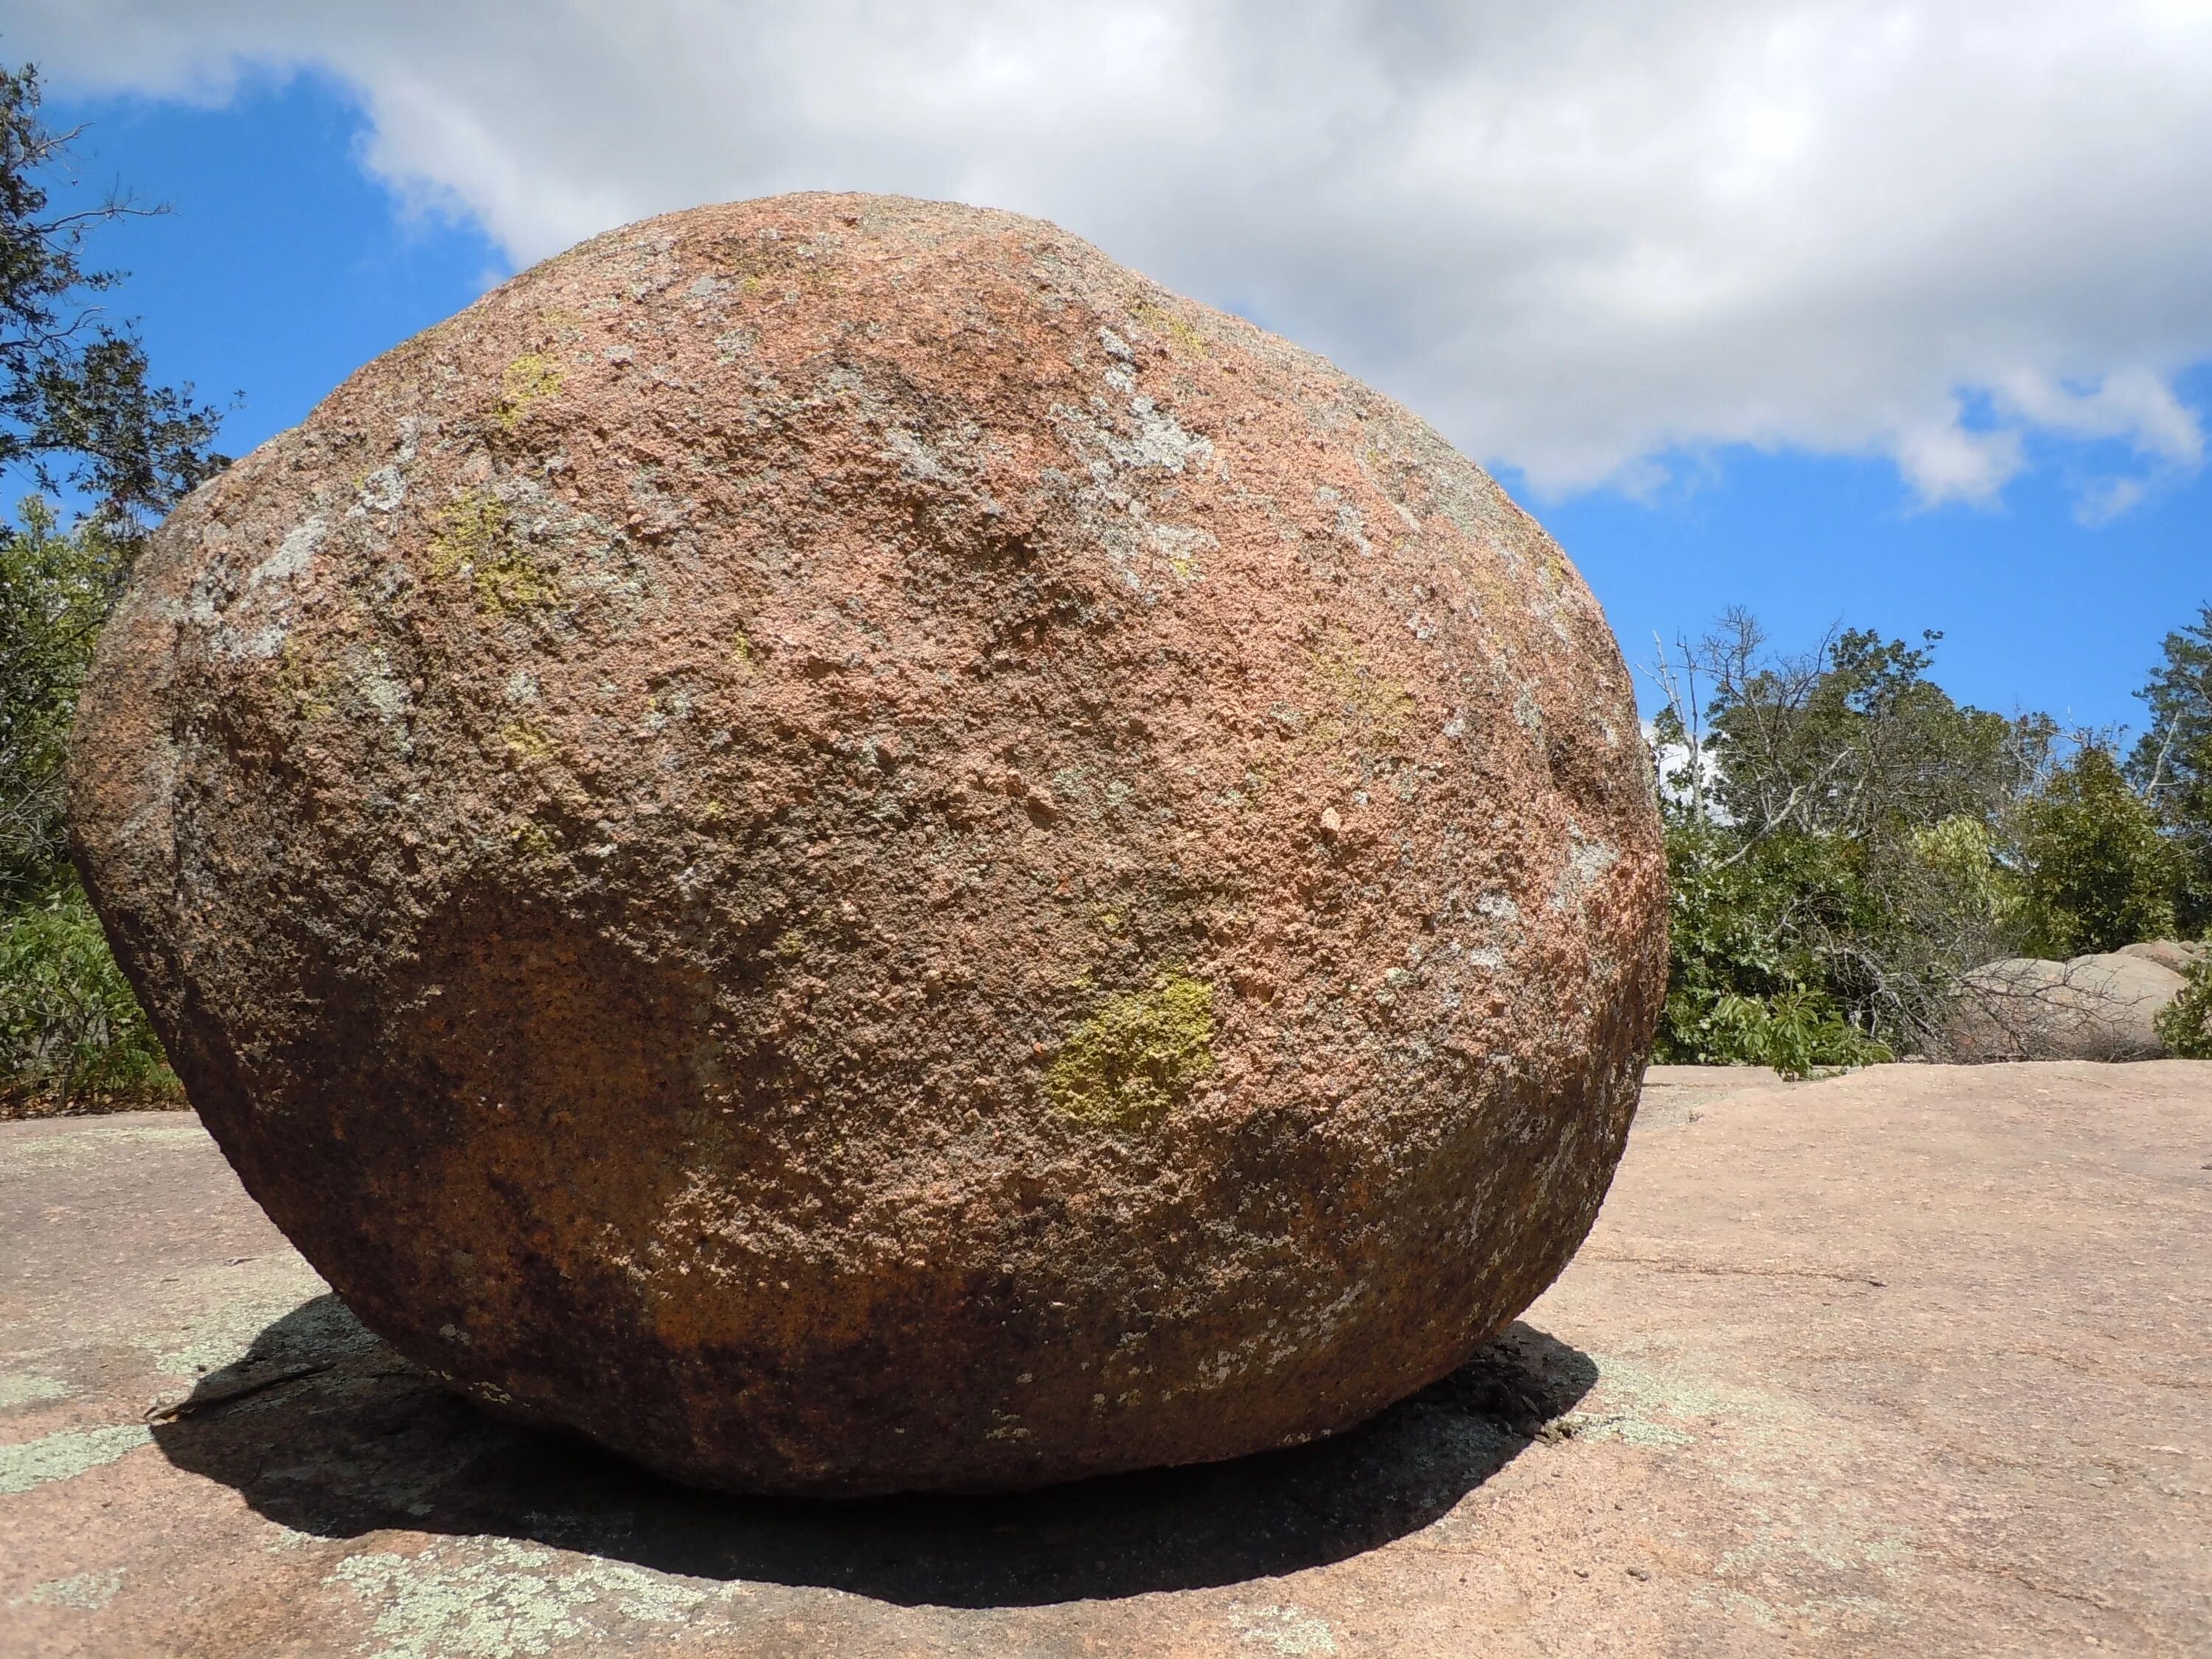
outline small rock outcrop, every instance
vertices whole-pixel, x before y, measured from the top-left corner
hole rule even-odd
[[[1596,603],[1537,524],[1418,420],[1304,351],[1163,290],[1044,222],[890,198],[807,196],[698,210],[611,233],[529,271],[356,374],[310,416],[196,494],[159,532],[106,636],[79,721],[72,801],[80,867],[195,1104],[254,1195],[368,1325],[495,1410],[574,1428],[685,1480],[778,1492],[998,1487],[1239,1454],[1337,1431],[1455,1367],[1550,1283],[1590,1226],[1624,1140],[1666,977],[1662,849],[1628,675]]]
[[[2120,951],[2087,955],[2063,962],[2030,958],[2003,959],[1967,974],[1953,997],[1946,1034],[1948,1057],[1962,1060],[2124,1060],[2157,1058],[2166,1052],[2154,1021],[2183,987],[2184,974],[2164,964],[2142,945]]]

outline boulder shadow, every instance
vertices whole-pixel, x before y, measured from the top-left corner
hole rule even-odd
[[[1313,1444],[1218,1463],[1113,1476],[1022,1493],[988,1497],[912,1496],[836,1502],[732,1497],[669,1482],[588,1443],[504,1424],[479,1412],[368,1333],[333,1295],[313,1299],[265,1328],[239,1363],[208,1376],[153,1427],[155,1441],[174,1466],[234,1487],[265,1518],[314,1535],[346,1539],[381,1528],[507,1536],[689,1576],[834,1589],[901,1605],[1016,1607],[1217,1586],[1329,1563],[1377,1547],[1433,1522],[1540,1437],[1595,1383],[1598,1368],[1587,1355],[1517,1322],[1455,1374],[1350,1431]]]

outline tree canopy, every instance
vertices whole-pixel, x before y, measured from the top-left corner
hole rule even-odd
[[[139,529],[226,463],[212,449],[221,413],[195,399],[191,386],[167,387],[152,380],[145,351],[129,326],[107,316],[100,298],[118,288],[124,274],[86,264],[86,238],[98,226],[148,209],[114,197],[75,211],[52,210],[48,180],[67,170],[73,131],[55,132],[40,118],[41,91],[36,68],[0,69],[0,469],[27,467],[41,489],[75,489],[90,497],[112,531]]]
[[[2197,619],[2165,636],[2161,659],[2138,695],[2146,704],[2151,722],[2130,757],[2128,773],[2172,843],[2178,867],[2176,903],[2179,925],[2191,934],[2212,932],[2212,603],[2201,607]]]

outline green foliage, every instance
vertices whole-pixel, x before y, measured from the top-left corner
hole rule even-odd
[[[121,275],[83,264],[84,240],[93,227],[146,210],[114,198],[86,210],[52,213],[41,177],[65,167],[72,133],[55,133],[40,120],[38,72],[0,70],[0,468],[27,465],[43,490],[73,487],[93,497],[111,528],[135,529],[226,464],[210,450],[220,416],[194,400],[191,386],[173,390],[150,382],[145,352],[129,330],[104,321],[94,297],[118,287]]]
[[[1714,634],[1660,667],[1671,699],[1654,726],[1662,750],[1672,745],[1678,763],[1662,803],[1668,825],[1674,952],[1662,1058],[1778,1066],[1789,1072],[1857,1063],[1928,1046],[1940,1024],[1947,990],[1960,971],[2001,954],[2017,929],[2018,896],[1993,830],[2008,803],[2035,778],[2055,735],[2041,717],[2009,720],[1958,704],[1927,678],[1937,635],[1916,647],[1862,631],[1838,631],[1804,658],[1771,657],[1754,622],[1738,611]]]
[[[112,605],[128,564],[127,551],[95,524],[60,533],[50,507],[34,498],[24,505],[17,527],[0,530],[0,914],[52,888],[63,860],[62,776],[70,725],[97,631]]]
[[[1984,813],[2021,784],[2051,735],[2048,722],[2021,722],[1958,704],[1926,677],[1940,634],[1926,633],[1919,647],[1862,630],[1840,630],[1811,658],[1761,662],[1755,654],[1760,641],[1747,618],[1738,617],[1713,644],[1731,659],[1721,663],[1710,714],[1711,750],[1717,765],[1717,804],[1732,822],[1825,835],[1889,836],[1955,817]]]
[[[1785,1077],[1804,1077],[1817,1070],[1876,1063],[1894,1058],[1888,1048],[1856,1030],[1821,991],[1794,987],[1769,997],[1753,999],[1726,994],[1716,1000],[1705,1012],[1697,1029],[1700,1048],[1694,1063],[1770,1066]]]
[[[128,550],[94,521],[63,533],[45,504],[27,502],[18,527],[0,532],[0,1115],[101,1104],[155,1103],[177,1093],[177,1085],[64,856],[62,788],[69,727],[98,630],[128,566]]]
[[[1956,703],[1929,678],[1937,635],[1916,646],[1860,631],[1839,630],[1803,658],[1771,656],[1754,622],[1740,612],[1657,668],[1670,700],[1656,721],[1672,890],[1673,960],[1661,1058],[1777,1065],[1790,1072],[1938,1047],[1960,976],[1987,961],[2022,953],[2063,958],[2205,927],[2212,869],[2212,607],[2197,624],[2167,636],[2164,663],[2143,693],[2156,725],[2124,769],[2100,733],[2075,733],[2063,745],[2056,723],[2040,714],[2007,719]]]
[[[1837,921],[1864,905],[1860,884],[1837,842],[1805,836],[1786,836],[1744,848],[1722,825],[1672,811],[1667,830],[1672,954],[1668,999],[1656,1056],[1669,1063],[1770,1065],[1789,1075],[1890,1058],[1889,1048],[1853,1027],[1824,984],[1824,966],[1805,926],[1816,913]]]
[[[2172,1054],[2185,1059],[2212,1060],[2212,957],[2194,963],[2186,976],[2183,988],[2155,1020],[2155,1033]]]
[[[130,988],[118,968],[98,920],[81,888],[71,879],[45,897],[0,920],[0,1114],[80,1109],[88,1104],[159,1103],[181,1091]]]
[[[2201,608],[2197,621],[2165,636],[2161,662],[2138,695],[2148,707],[2151,725],[2133,750],[2128,764],[2129,779],[2151,805],[2175,859],[2177,923],[2188,937],[2212,935],[2212,604]]]
[[[2110,753],[2100,746],[2084,745],[2039,796],[2025,800],[2020,810],[2020,844],[2027,924],[2025,943],[2030,953],[2056,959],[2116,949],[2136,941],[2172,936],[2177,925],[2172,900],[2177,870],[2172,851],[2161,836],[2154,811],[2130,787]]]

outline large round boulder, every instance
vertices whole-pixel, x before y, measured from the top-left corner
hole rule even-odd
[[[1046,222],[892,198],[802,196],[691,210],[603,235],[524,274],[383,358],[185,504],[155,536],[104,640],[80,720],[72,800],[81,869],[191,1097],[249,1189],[370,1328],[495,1409],[574,1429],[687,1480],[785,1492],[997,1487],[1243,1453],[1337,1431],[1454,1368],[1547,1286],[1586,1234],[1621,1150],[1665,979],[1662,854],[1630,681],[1597,604],[1542,530],[1422,422],[1310,354],[1160,289]]]

